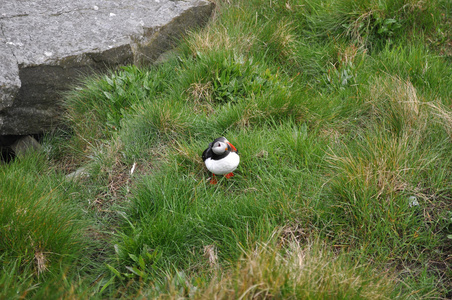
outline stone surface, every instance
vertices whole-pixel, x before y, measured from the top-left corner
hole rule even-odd
[[[15,156],[19,157],[25,155],[27,152],[39,150],[41,146],[38,141],[31,136],[25,136],[15,141],[15,142],[11,147],[11,148],[14,152]]]
[[[15,98],[16,97],[21,86],[21,83],[19,79],[19,71],[17,63],[13,53],[5,43],[0,43],[0,111],[12,105]],[[0,128],[3,122],[0,115]],[[0,27],[0,34],[2,32]]]
[[[204,0],[171,1],[165,0],[49,0],[33,1],[29,0],[13,1],[0,0],[0,135],[19,135],[36,134],[48,131],[57,125],[61,110],[58,104],[62,94],[75,84],[79,76],[99,72],[122,65],[134,63],[139,65],[152,63],[164,52],[170,49],[176,39],[189,30],[203,25],[211,15],[213,4]]]
[[[67,177],[64,177],[68,180],[78,180],[82,178],[89,177],[90,175],[86,170],[86,169],[82,167],[71,173],[65,176]]]

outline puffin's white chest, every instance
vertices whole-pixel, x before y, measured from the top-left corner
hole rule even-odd
[[[240,161],[240,158],[238,154],[234,152],[231,152],[225,157],[219,160],[214,160],[210,158],[205,159],[205,164],[207,169],[214,174],[219,175],[224,175],[233,172],[237,167]]]

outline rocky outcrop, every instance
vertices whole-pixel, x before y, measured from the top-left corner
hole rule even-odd
[[[167,0],[46,0],[37,1],[24,0],[20,1],[0,1],[0,135],[23,135],[36,134],[48,131],[57,125],[61,110],[58,104],[62,94],[77,83],[77,77],[127,64],[148,64],[153,62],[164,52],[170,49],[177,38],[188,30],[204,25],[212,12],[213,4],[204,0],[171,1]]]

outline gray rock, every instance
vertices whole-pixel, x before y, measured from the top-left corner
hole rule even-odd
[[[418,203],[417,197],[413,196],[411,196],[408,198],[409,202],[409,207],[414,207],[419,206],[419,201]]]
[[[17,95],[21,86],[21,83],[19,79],[19,71],[16,59],[8,45],[3,41],[0,36],[0,111],[12,106],[14,99]],[[0,115],[0,128],[3,122]],[[2,32],[0,27],[0,33]]]
[[[172,48],[176,39],[189,30],[203,25],[211,15],[213,4],[205,0],[170,1],[166,0],[42,0],[0,1],[0,135],[22,135],[42,133],[50,130],[56,126],[62,110],[59,105],[61,94],[76,84],[79,77],[119,66],[133,63],[139,65],[152,63],[164,52]]]
[[[83,166],[75,171],[65,176],[67,177],[64,177],[68,180],[78,180],[82,178],[89,177],[90,175]]]
[[[24,155],[28,152],[31,151],[35,151],[40,150],[41,146],[37,140],[30,136],[24,136],[16,141],[11,147],[15,154],[15,156],[19,157]]]

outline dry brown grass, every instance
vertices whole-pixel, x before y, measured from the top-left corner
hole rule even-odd
[[[433,117],[434,117],[434,120],[441,124],[452,140],[452,111],[451,109],[447,109],[440,101],[436,101],[436,103],[432,102],[428,103],[427,104]]]
[[[192,83],[187,91],[188,96],[187,100],[193,102],[193,112],[198,113],[202,112],[206,114],[210,114],[214,112],[214,104],[212,99],[213,91],[213,87],[212,82],[208,81],[210,82],[204,83]]]
[[[284,249],[264,244],[259,245],[251,252],[246,254],[231,271],[216,274],[208,284],[196,289],[192,286],[182,292],[194,299],[335,299],[343,297],[358,299],[390,299],[390,295],[394,288],[395,284],[394,278],[388,275],[350,261],[341,256],[337,255],[317,241],[303,245],[292,242]],[[177,299],[184,296],[180,290],[173,289],[170,294],[163,295],[160,299]]]
[[[409,172],[412,172],[416,166],[410,165],[410,159],[411,151],[408,135],[402,139],[394,138],[389,138],[381,136],[379,141],[371,140],[366,140],[361,146],[362,150],[358,153],[348,150],[341,154],[330,152],[329,157],[332,167],[338,170],[338,174],[340,174],[340,181],[352,186],[356,186],[356,191],[374,191],[373,196],[378,199],[383,195],[390,195],[411,188],[408,183],[406,178]]]
[[[225,26],[207,26],[204,30],[191,33],[188,42],[189,47],[194,57],[199,53],[203,53],[223,51],[231,51],[237,53],[247,53],[250,49],[257,39],[256,35],[248,33],[250,30],[236,30],[240,33],[231,34]]]
[[[355,61],[358,56],[366,54],[366,50],[362,51],[354,44],[350,44],[344,47],[340,46],[339,45],[338,52],[338,60],[341,65],[346,65],[355,64]]]
[[[44,256],[44,252],[37,250],[35,253],[35,258],[38,275],[43,273],[47,271],[48,270],[47,265],[47,259],[45,255]]]
[[[296,54],[296,50],[297,38],[295,34],[295,28],[294,24],[290,21],[284,20],[280,20],[276,25],[275,29],[271,35],[268,43],[274,44],[279,51],[279,58],[285,60],[289,60],[293,62],[295,59]]]
[[[333,168],[337,169],[340,176],[339,181],[351,186],[355,186],[357,191],[374,191],[373,196],[378,199],[383,195],[391,195],[408,189],[412,191],[416,188],[408,183],[410,176],[426,165],[428,159],[421,153],[417,153],[417,149],[424,139],[429,119],[429,105],[425,105],[411,82],[402,80],[396,77],[377,78],[370,88],[370,93],[367,102],[370,113],[366,129],[361,133],[362,137],[355,149],[349,146],[337,147],[342,150],[330,150],[329,157]]]
[[[420,99],[416,90],[412,83],[407,80],[405,81],[397,77],[392,76],[388,77],[380,77],[376,79],[370,89],[370,97],[368,102],[373,112],[382,120],[386,122],[396,121],[393,118],[400,118],[403,124],[404,129],[410,133],[418,135],[422,133],[426,126],[427,122],[427,111],[421,106],[425,99]]]
[[[208,245],[203,247],[203,253],[206,260],[208,261],[211,268],[218,268],[219,266],[218,261],[218,257],[217,248],[214,246],[216,245]]]
[[[410,139],[418,138],[424,134],[427,127],[432,121],[442,125],[445,131],[452,137],[452,113],[451,109],[442,104],[440,99],[426,99],[422,96],[420,96],[417,90],[409,80],[403,80],[395,76],[377,78],[370,89],[370,96],[368,102],[374,114],[383,121],[394,121],[394,118],[398,118],[402,121],[403,130],[410,135]]]

